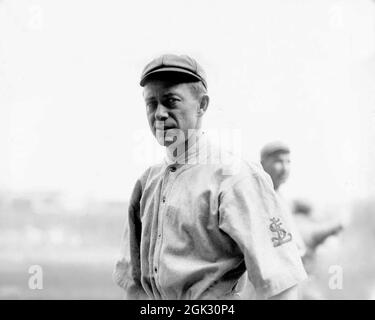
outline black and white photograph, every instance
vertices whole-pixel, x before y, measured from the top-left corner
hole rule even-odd
[[[281,0],[249,1],[145,0],[133,1],[65,0],[0,0],[0,300],[141,300],[136,314],[175,317],[179,314],[234,316],[237,300],[375,300],[375,0]],[[156,300],[201,301],[199,306],[186,304],[184,311],[169,303],[157,308]]]

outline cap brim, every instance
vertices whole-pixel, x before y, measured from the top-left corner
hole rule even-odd
[[[182,79],[189,80],[189,79],[198,81],[202,81],[202,82],[206,88],[206,84],[205,81],[194,73],[180,68],[172,67],[163,67],[165,68],[154,70],[150,72],[149,72],[143,76],[139,84],[143,87],[146,83],[148,81],[152,79],[157,79],[160,74],[160,78],[167,79],[169,74],[170,74],[172,80],[176,80]],[[172,75],[176,76],[178,73],[180,78],[173,77],[173,79],[172,79]]]

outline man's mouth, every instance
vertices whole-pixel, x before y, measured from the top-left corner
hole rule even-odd
[[[155,128],[156,130],[165,131],[172,129],[175,129],[175,127],[169,126],[171,127],[167,126],[163,126],[159,127],[161,126],[156,126]]]

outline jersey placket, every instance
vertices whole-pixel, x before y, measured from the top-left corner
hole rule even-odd
[[[162,298],[167,299],[167,295],[163,292],[162,285],[159,280],[159,276],[160,270],[159,271],[161,249],[163,241],[163,230],[164,216],[167,205],[167,197],[175,179],[174,175],[170,176],[172,172],[173,174],[176,170],[176,166],[168,166],[164,175],[163,180],[162,189],[160,194],[158,216],[158,222],[157,229],[156,242],[154,250],[153,265],[152,271],[154,276],[156,286]]]
[[[149,275],[150,279],[153,298],[157,300],[162,299],[159,286],[157,284],[157,278],[156,280],[157,273],[154,268],[155,254],[157,250],[156,246],[158,243],[157,238],[160,222],[161,214],[158,213],[162,210],[161,200],[163,195],[166,178],[167,167],[166,167],[163,174],[158,188],[157,189],[158,197],[157,202],[158,200],[158,205],[156,213],[156,230],[152,227],[150,236],[152,240],[151,241],[151,249],[149,263]]]

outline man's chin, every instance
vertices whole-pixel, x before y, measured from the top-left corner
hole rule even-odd
[[[155,133],[155,137],[159,144],[163,146],[167,147],[174,143],[180,143],[184,141],[184,137],[183,132],[177,129],[167,129],[169,130],[161,131],[157,130]]]
[[[288,176],[283,176],[278,179],[279,185],[283,184],[288,180]]]
[[[170,137],[164,137],[166,136],[158,137],[156,135],[156,139],[158,143],[162,146],[167,147],[174,143],[174,139]]]

